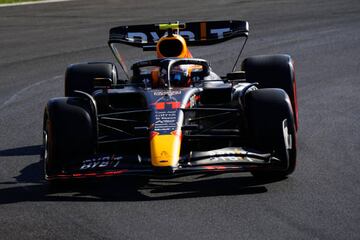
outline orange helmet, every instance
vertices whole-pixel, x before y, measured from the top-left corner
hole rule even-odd
[[[159,39],[156,46],[156,54],[158,58],[166,58],[170,57],[181,58],[192,58],[192,55],[187,46],[186,41],[183,37],[177,34],[170,34]],[[172,81],[173,86],[190,86],[190,72],[188,68],[184,69],[179,67],[173,70],[172,75],[173,76]],[[151,74],[152,76],[152,88],[161,86],[161,79],[159,69],[154,69]]]
[[[173,35],[163,37],[157,42],[156,49],[156,53],[158,58],[174,57],[181,58],[192,58],[192,54],[190,52],[187,46],[185,39],[181,36],[177,34],[171,34]]]

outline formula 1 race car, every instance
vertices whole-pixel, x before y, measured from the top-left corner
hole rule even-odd
[[[298,113],[294,70],[292,58],[287,55],[263,55],[246,58],[241,65],[241,71],[236,71],[236,66],[247,39],[249,30],[248,21],[211,21],[201,22],[136,25],[115,27],[110,30],[109,46],[128,79],[119,79],[116,67],[113,63],[101,62],[93,62],[70,65],[66,70],[65,83],[65,97],[50,99],[45,108],[43,130],[45,176],[48,181],[66,179],[126,175],[155,177],[171,177],[190,174],[228,172],[250,172],[256,177],[284,177],[294,171],[296,160],[296,137],[298,125]],[[204,59],[194,58],[188,47],[221,43],[234,38],[244,39],[243,44],[232,71],[223,76],[218,76]],[[131,75],[117,47],[123,44],[156,52],[156,58],[134,63],[131,67]]]

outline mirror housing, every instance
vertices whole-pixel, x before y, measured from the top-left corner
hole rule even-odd
[[[111,80],[113,79],[107,78],[94,78],[93,80],[93,84],[95,88],[106,89],[111,87],[113,81]]]
[[[231,83],[225,83],[221,81],[215,81],[217,82],[213,82],[205,83],[202,91],[200,97],[200,102],[205,105],[210,104],[225,104],[231,102],[232,98],[232,96],[233,88]]]
[[[231,80],[244,80],[245,78],[245,71],[234,71],[236,72],[227,73],[226,78],[226,79]]]

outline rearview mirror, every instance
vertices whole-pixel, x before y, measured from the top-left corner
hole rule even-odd
[[[226,77],[226,79],[231,80],[240,80],[245,79],[245,72],[243,71],[235,71],[237,72],[232,72],[227,74]]]
[[[108,78],[94,78],[93,81],[94,87],[97,88],[110,88],[112,84],[112,79]]]

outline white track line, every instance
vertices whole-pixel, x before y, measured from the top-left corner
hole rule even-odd
[[[0,110],[1,110],[11,103],[13,102],[23,93],[34,87],[38,86],[46,82],[48,82],[54,80],[59,79],[63,76],[61,75],[57,75],[59,76],[55,76],[49,79],[44,80],[36,82],[22,89],[21,89],[14,94],[8,99],[0,105]]]
[[[73,1],[71,0],[42,0],[38,1],[30,2],[26,2],[13,3],[5,4],[0,4],[0,8],[3,7],[19,6],[26,5],[32,5],[36,4],[51,3],[60,2]]]

